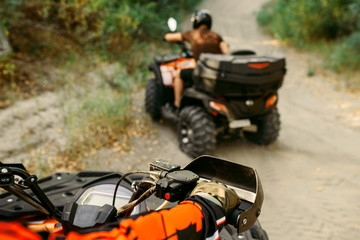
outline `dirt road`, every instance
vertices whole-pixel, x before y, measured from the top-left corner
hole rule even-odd
[[[261,54],[271,51],[280,52],[286,56],[288,71],[282,88],[279,93],[279,110],[282,122],[280,136],[277,142],[267,147],[260,147],[252,144],[243,139],[233,140],[223,140],[218,143],[214,155],[226,159],[256,168],[262,181],[265,192],[265,198],[260,221],[269,234],[270,239],[358,239],[360,233],[360,96],[350,94],[342,90],[336,82],[338,77],[332,74],[325,74],[318,71],[316,58],[308,54],[300,53],[286,47],[263,33],[257,26],[253,12],[259,9],[266,0],[205,0],[201,7],[209,9],[212,13],[214,20],[213,30],[222,35],[229,44],[232,50],[250,48]],[[62,127],[60,105],[52,93],[46,93],[38,98],[20,102],[13,107],[0,112],[0,160],[14,162],[22,159],[31,148],[39,148],[42,142],[56,146],[63,146],[63,138],[59,134]],[[153,123],[153,134],[146,138],[136,138],[132,140],[133,148],[128,154],[121,156],[107,156],[107,165],[102,155],[97,155],[96,163],[88,166],[93,169],[110,169],[124,171],[132,169],[147,169],[148,163],[157,158],[167,159],[184,166],[192,160],[179,150],[175,131],[170,125]],[[144,92],[134,94],[134,106],[143,110]],[[308,67],[313,67],[316,73],[313,77],[307,77]],[[41,140],[32,142],[35,137]]]
[[[209,9],[213,16],[214,22],[213,29],[222,35],[229,44],[232,50],[250,48],[261,54],[275,51],[285,55],[288,69],[284,84],[279,93],[279,109],[282,123],[280,137],[276,143],[267,147],[260,147],[243,140],[224,140],[218,143],[215,153],[216,156],[256,168],[262,181],[265,192],[265,198],[260,221],[269,234],[270,239],[357,239],[360,235],[360,96],[350,94],[342,90],[336,82],[338,76],[317,71],[318,61],[314,56],[297,52],[283,46],[279,42],[264,34],[256,24],[254,11],[258,10],[265,0],[205,0],[201,7]],[[153,156],[172,160],[184,165],[188,162],[189,158],[178,152],[175,133],[169,126],[159,124],[158,141],[161,146]],[[315,75],[311,77],[306,76],[309,68],[315,68]]]
[[[211,11],[215,20],[214,30],[220,32],[229,43],[232,49],[249,48],[256,50],[259,54],[271,51],[282,52],[286,57],[288,70],[284,84],[280,91],[279,110],[281,115],[282,125],[280,136],[276,143],[268,147],[260,147],[252,145],[244,140],[219,142],[215,154],[220,157],[255,167],[259,172],[265,192],[265,198],[262,215],[260,219],[264,228],[268,231],[270,239],[357,239],[360,234],[360,96],[351,96],[347,93],[341,91],[330,81],[335,77],[315,73],[314,77],[307,77],[308,67],[316,63],[312,57],[281,46],[275,41],[262,33],[257,26],[253,12],[259,9],[264,0],[228,0],[222,1],[208,0],[202,5]]]

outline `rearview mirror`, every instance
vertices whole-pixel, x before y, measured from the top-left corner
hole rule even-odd
[[[177,27],[177,22],[174,18],[170,17],[168,20],[168,26],[171,32],[172,30],[172,32],[176,31]]]

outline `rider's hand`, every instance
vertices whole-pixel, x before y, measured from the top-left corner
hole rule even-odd
[[[201,182],[194,188],[190,195],[190,196],[197,195],[207,199],[213,202],[223,208],[225,212],[225,214],[227,214],[233,209],[240,204],[241,201],[238,196],[233,189],[227,188],[226,186],[213,182]]]

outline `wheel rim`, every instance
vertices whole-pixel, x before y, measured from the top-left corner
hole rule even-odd
[[[187,150],[192,150],[194,141],[194,135],[193,131],[189,125],[187,123],[183,122],[181,123],[180,136],[181,145],[183,149],[189,151]]]

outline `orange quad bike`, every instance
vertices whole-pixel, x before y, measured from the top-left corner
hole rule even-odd
[[[275,141],[278,137],[280,129],[280,116],[277,109],[278,95],[278,90],[281,86],[286,72],[285,59],[281,56],[271,55],[259,56],[250,50],[240,50],[229,55],[213,54],[201,54],[193,73],[193,85],[184,87],[180,106],[176,115],[168,113],[167,106],[173,104],[174,100],[173,82],[177,69],[191,68],[195,65],[191,52],[184,43],[179,43],[182,47],[180,54],[155,56],[153,62],[148,67],[154,74],[154,78],[147,81],[146,88],[145,108],[148,114],[156,121],[162,118],[170,120],[177,124],[177,132],[180,149],[191,157],[195,157],[205,154],[213,154],[218,136],[243,136],[250,141],[260,145],[268,145]]]
[[[171,207],[186,199],[199,181],[216,181],[226,185],[235,191],[241,200],[240,204],[226,216],[226,223],[220,234],[221,239],[269,240],[257,219],[260,213],[264,196],[259,176],[253,168],[209,156],[203,156],[194,160],[184,168],[163,160],[158,160],[150,164],[150,171],[135,171],[124,174],[117,172],[85,171],[70,173],[56,173],[52,175],[38,180],[36,176],[28,173],[22,164],[4,164],[0,162],[0,185],[6,192],[0,195],[0,221],[14,221],[19,222],[35,232],[47,232],[59,236],[65,236],[70,232],[78,232],[100,226],[109,223],[116,222],[125,217],[150,211]]]

